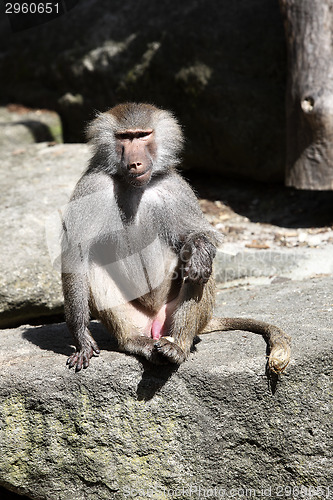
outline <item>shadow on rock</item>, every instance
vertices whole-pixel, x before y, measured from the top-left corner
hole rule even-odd
[[[63,355],[66,357],[70,356],[74,350],[73,343],[73,339],[67,328],[66,323],[58,323],[38,326],[24,330],[23,337],[30,342],[44,350],[51,351],[55,353]],[[143,358],[126,353],[122,353],[122,355],[137,358],[143,366],[142,378],[137,387],[137,396],[139,400],[150,400],[164,385],[174,372],[178,371],[178,365],[169,364],[163,365],[153,365]],[[94,339],[101,350],[116,352],[120,352],[115,339],[101,323],[94,321],[90,323],[89,329]]]
[[[143,371],[142,378],[137,388],[137,396],[138,400],[143,400],[147,401],[153,398],[154,395],[161,389],[174,373],[178,371],[180,365],[169,363],[158,365],[153,364],[141,357],[137,357],[143,365]],[[201,340],[197,335],[194,339],[191,352],[196,352],[196,346]]]
[[[280,184],[260,183],[244,179],[234,180],[221,178],[219,183],[213,175],[207,174],[204,178],[195,172],[186,172],[186,176],[194,187],[200,198],[204,198],[213,201],[219,200],[237,214],[247,217],[250,221],[290,228],[305,228],[331,226],[333,222],[333,191],[320,191],[298,190],[286,187]]]
[[[58,324],[42,325],[27,329],[23,333],[23,337],[30,342],[38,346],[42,349],[69,356],[73,351],[73,339],[67,328],[66,323],[60,323]],[[93,336],[101,350],[118,351],[116,342],[108,331],[99,323],[95,322],[91,322],[89,328]]]
[[[160,365],[154,365],[145,360],[140,358],[143,368],[142,378],[137,387],[137,396],[138,400],[148,401],[153,398],[156,393],[160,391],[165,384],[178,369],[179,365],[172,364]]]
[[[14,126],[19,125],[23,125],[28,128],[30,132],[34,138],[35,142],[51,142],[55,140],[48,126],[45,124],[37,120],[22,120],[12,124]]]

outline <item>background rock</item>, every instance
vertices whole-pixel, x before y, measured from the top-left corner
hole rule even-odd
[[[193,498],[199,498],[198,486],[207,492],[217,487],[221,498],[245,498],[245,491],[255,490],[255,497],[288,498],[293,491],[293,498],[320,498],[331,498],[332,490],[326,497],[333,480],[331,464],[333,451],[332,400],[332,347],[331,320],[333,284],[331,279],[322,277],[307,281],[281,283],[269,286],[221,292],[218,296],[218,314],[248,315],[277,323],[293,336],[293,357],[285,376],[269,385],[265,374],[265,344],[260,336],[242,332],[204,335],[189,360],[173,373],[167,368],[154,368],[127,355],[115,352],[113,343],[100,325],[93,325],[93,332],[102,350],[100,357],[92,359],[89,369],[76,374],[65,367],[66,356],[71,352],[71,340],[63,324],[22,328],[0,332],[0,358],[2,369],[0,375],[0,484],[36,499],[101,499],[150,498],[149,489],[154,488],[151,498],[172,498],[170,491],[180,488],[177,498],[191,499],[188,488],[192,488]]]
[[[12,148],[25,144],[50,141],[51,142],[62,142],[61,123],[59,116],[54,112],[46,110],[30,110],[21,106],[10,105],[6,107],[0,107],[0,149],[5,147]]]
[[[0,49],[0,72],[7,77],[2,79],[2,101],[7,102],[19,102],[36,107],[44,107],[58,111],[63,123],[65,141],[73,142],[82,141],[85,122],[92,117],[95,110],[104,110],[123,100],[148,101],[173,110],[184,126],[187,139],[186,163],[188,167],[216,171],[227,175],[265,180],[282,180],[284,175],[284,153],[285,145],[284,104],[286,67],[284,34],[278,3],[273,0],[246,0],[235,4],[211,0],[208,7],[204,0],[193,0],[161,2],[126,0],[107,1],[81,0],[72,10],[62,17],[29,30],[11,34],[8,21],[4,15],[1,20]]]
[[[53,269],[46,241],[47,218],[67,202],[70,194],[81,172],[85,169],[88,156],[88,147],[84,145],[58,145],[50,147],[44,143],[33,145],[24,145],[18,149],[3,149],[0,173],[1,194],[0,237],[1,258],[0,263],[1,286],[0,301],[0,324],[10,325],[22,323],[37,317],[60,313],[62,305],[62,296],[59,272]]]

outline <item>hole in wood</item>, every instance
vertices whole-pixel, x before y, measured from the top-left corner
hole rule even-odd
[[[310,95],[309,97],[305,97],[301,102],[301,106],[304,112],[307,113],[311,112],[313,110],[314,104],[314,100]]]

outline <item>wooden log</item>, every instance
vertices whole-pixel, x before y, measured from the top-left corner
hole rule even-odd
[[[332,47],[333,33],[333,0],[279,0],[284,21],[287,45],[288,59],[288,74],[286,104],[287,138],[286,179],[286,185],[300,189],[323,190],[333,190],[333,52]]]

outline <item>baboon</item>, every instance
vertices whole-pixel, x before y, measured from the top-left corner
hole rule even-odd
[[[212,318],[215,299],[215,285],[212,268],[217,246],[221,240],[221,234],[210,225],[203,215],[192,189],[176,170],[183,143],[183,134],[177,121],[171,113],[148,104],[124,103],[98,115],[87,128],[87,135],[93,146],[93,154],[87,169],[78,182],[63,217],[62,258],[62,276],[66,321],[75,341],[76,349],[66,363],[77,370],[88,367],[90,358],[100,350],[88,330],[90,313],[100,320],[115,337],[121,350],[142,356],[154,363],[183,363],[189,354],[196,335],[215,330],[245,330],[263,334],[270,348],[268,365],[272,371],[282,372],[290,360],[290,337],[278,328],[263,322],[241,318]]]

